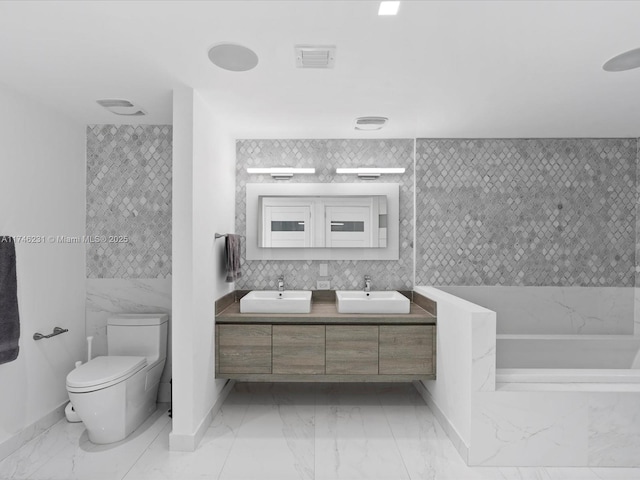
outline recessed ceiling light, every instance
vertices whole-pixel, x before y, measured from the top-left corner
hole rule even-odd
[[[610,59],[602,66],[605,71],[613,72],[624,71],[634,69],[640,67],[640,47],[632,50],[625,52]]]
[[[258,55],[250,49],[241,45],[226,43],[214,46],[209,50],[208,54],[209,60],[217,66],[226,70],[239,72],[240,71],[247,71],[253,69],[258,63]]]
[[[398,12],[400,1],[382,1],[379,8],[378,15],[385,16],[396,15]]]

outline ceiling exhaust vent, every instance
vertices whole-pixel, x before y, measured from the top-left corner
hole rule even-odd
[[[355,130],[378,130],[382,128],[386,125],[388,121],[387,117],[370,116],[366,117],[362,117],[356,118],[355,125]]]
[[[123,99],[102,99],[97,101],[97,103],[112,113],[117,115],[132,116],[141,116],[146,115],[146,112],[140,107],[127,100]]]
[[[336,46],[315,46],[295,45],[296,65],[299,68],[333,68],[335,63],[335,58]]]

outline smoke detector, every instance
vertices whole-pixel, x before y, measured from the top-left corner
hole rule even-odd
[[[296,65],[299,68],[333,68],[335,63],[335,58],[336,46],[317,46],[295,45]]]
[[[388,122],[388,117],[372,116],[368,116],[366,117],[362,117],[356,118],[355,123],[355,130],[377,130],[382,129]]]
[[[102,99],[97,101],[97,103],[112,113],[117,115],[130,116],[141,116],[146,115],[146,111],[140,107],[129,101],[124,99]]]

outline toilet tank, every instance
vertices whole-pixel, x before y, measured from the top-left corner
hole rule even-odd
[[[147,358],[148,365],[152,365],[157,362],[166,359],[168,323],[168,314],[122,314],[109,317],[107,327],[107,344],[109,356],[143,356]]]

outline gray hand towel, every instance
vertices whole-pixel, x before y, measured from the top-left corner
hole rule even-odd
[[[225,243],[226,261],[226,271],[227,273],[226,282],[234,282],[242,276],[240,266],[241,244],[241,235],[227,234]]]
[[[17,358],[19,351],[19,344],[20,330],[17,295],[16,261],[15,246],[13,238],[6,236],[0,236],[0,364],[10,362]]]

